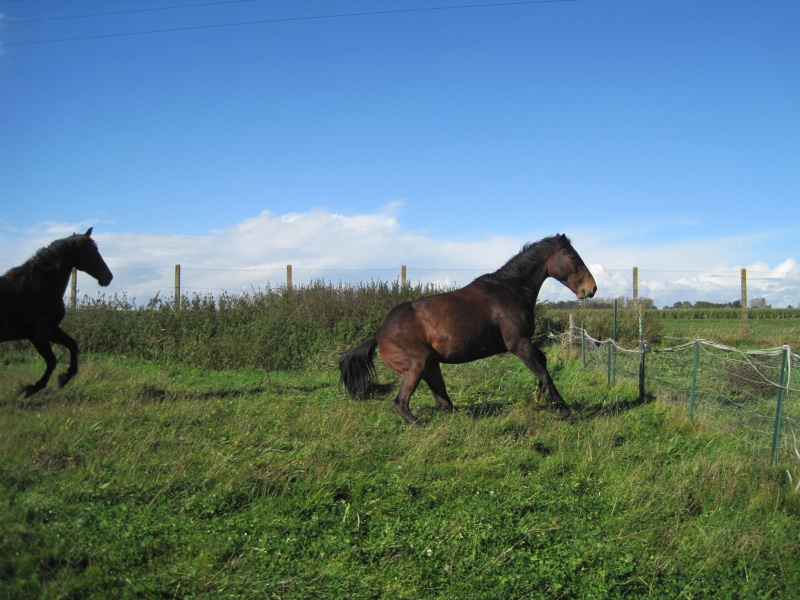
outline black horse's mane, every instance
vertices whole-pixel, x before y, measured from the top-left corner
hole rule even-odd
[[[484,275],[478,278],[494,283],[501,283],[513,280],[525,280],[529,278],[533,268],[547,259],[553,252],[555,246],[560,246],[571,243],[565,235],[557,234],[542,239],[536,242],[530,242],[525,244],[519,253],[514,256],[495,272]]]
[[[20,266],[12,268],[6,274],[10,276],[21,276],[28,275],[33,276],[33,272],[50,272],[59,270],[70,256],[73,250],[88,242],[96,248],[97,244],[94,240],[86,236],[74,234],[65,238],[61,238],[38,250],[33,256]]]

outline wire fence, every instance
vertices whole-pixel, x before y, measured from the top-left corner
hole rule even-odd
[[[81,274],[72,287],[72,306],[80,298],[101,294],[125,296],[134,304],[145,305],[156,297],[163,299],[198,296],[215,298],[225,294],[234,295],[318,284],[337,286],[357,286],[377,282],[426,287],[443,290],[462,287],[488,271],[475,269],[449,269],[401,267],[382,269],[336,269],[294,268],[289,264],[285,268],[239,269],[201,269],[177,265],[173,268],[131,269],[115,269],[113,284],[101,291],[90,277]],[[800,270],[778,271],[665,271],[632,269],[628,270],[595,269],[593,273],[598,286],[597,299],[636,299],[656,308],[676,307],[701,302],[727,306],[747,306],[783,308],[800,306]],[[547,279],[541,290],[539,300],[553,302],[575,301],[575,296],[555,280]]]
[[[800,406],[795,400],[800,391],[800,356],[788,346],[759,350],[742,350],[701,339],[671,347],[649,348],[643,342],[638,349],[624,348],[611,339],[597,340],[579,327],[562,334],[552,336],[563,344],[580,345],[584,367],[601,371],[611,385],[627,380],[637,381],[646,396],[677,403],[684,408],[693,424],[722,432],[748,446],[759,456],[769,457],[772,463],[789,458],[800,467]]]

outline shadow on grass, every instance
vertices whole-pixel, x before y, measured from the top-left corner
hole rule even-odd
[[[635,409],[655,401],[655,396],[651,394],[646,394],[641,398],[638,397],[634,399],[611,402],[591,404],[582,404],[578,402],[570,404],[572,414],[568,419],[575,421],[586,421],[603,416],[614,416],[623,412]]]
[[[284,394],[294,393],[307,395],[333,386],[326,382],[301,384],[289,383],[266,382],[247,387],[230,389],[214,389],[199,391],[176,389],[150,384],[146,384],[132,391],[131,395],[143,402],[162,403],[189,400],[203,401],[241,398],[265,393]],[[85,395],[79,391],[61,392],[57,386],[49,386],[29,397],[24,397],[24,385],[19,385],[0,394],[0,407],[10,407],[21,410],[32,411],[44,409],[50,406],[79,405],[105,402],[109,400],[91,395]]]
[[[232,389],[212,390],[201,392],[170,390],[160,387],[152,385],[145,385],[138,395],[139,399],[145,401],[162,402],[174,400],[203,400],[235,398],[253,395],[266,391],[266,386],[259,385],[243,389]]]
[[[613,416],[639,407],[654,401],[655,397],[648,393],[643,399],[635,399],[612,402],[589,404],[577,402],[568,405],[573,414],[565,420],[570,421],[586,421],[603,416]],[[506,415],[517,402],[511,401],[486,400],[482,402],[460,405],[455,403],[453,412],[465,415],[475,420],[497,417]],[[447,418],[452,415],[440,409],[431,402],[431,405],[412,406],[412,411],[417,419],[417,426],[425,426],[443,418]],[[544,402],[533,402],[530,409],[539,412],[551,413],[554,420],[560,419],[559,412]],[[387,409],[394,413],[394,408],[386,393],[372,395],[365,401],[385,402]],[[388,386],[392,391],[395,386]]]
[[[515,403],[508,401],[488,401],[479,403],[460,405],[454,405],[453,413],[449,413],[433,405],[427,406],[419,406],[413,407],[412,411],[417,418],[417,425],[424,426],[442,418],[449,418],[455,413],[465,414],[470,418],[475,420],[496,417],[507,414],[508,410]],[[389,404],[392,410],[394,410],[393,406]]]
[[[456,412],[463,413],[474,419],[478,419],[489,418],[499,416],[507,413],[507,409],[515,403],[508,401],[498,401],[490,400],[478,403],[456,407]]]
[[[251,396],[266,393],[284,394],[293,393],[309,394],[332,386],[330,383],[324,382],[309,384],[281,383],[268,381],[264,383],[244,388],[232,389],[214,389],[206,391],[195,391],[169,390],[161,387],[150,385],[144,386],[139,395],[140,399],[161,402],[178,399],[185,400],[197,400],[230,399]]]

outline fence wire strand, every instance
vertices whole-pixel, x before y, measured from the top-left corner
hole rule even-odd
[[[800,447],[797,440],[800,433],[800,408],[793,400],[800,392],[800,382],[795,368],[800,362],[800,356],[787,346],[753,350],[740,350],[703,338],[669,347],[652,348],[645,346],[645,387],[647,395],[679,404],[692,413],[695,427],[712,429],[734,438],[749,446],[758,454],[769,454],[775,431],[775,421],[779,416],[777,452],[780,458],[789,458],[800,463]],[[611,385],[628,380],[638,380],[640,349],[623,348],[614,339],[599,340],[577,327],[562,334],[550,334],[552,339],[563,345],[581,345],[586,368],[608,372]],[[695,367],[695,348],[698,349],[694,407],[690,407]],[[781,381],[784,355],[787,359],[783,374],[785,385]],[[777,410],[779,393],[782,401],[780,416]]]

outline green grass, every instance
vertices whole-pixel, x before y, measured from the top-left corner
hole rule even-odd
[[[734,439],[690,424],[682,408],[667,402],[638,403],[635,385],[606,386],[604,374],[583,370],[569,357],[551,353],[549,361],[560,390],[576,411],[564,422],[530,397],[534,379],[516,360],[504,356],[444,370],[457,411],[453,414],[439,413],[423,384],[411,400],[421,426],[405,427],[387,399],[354,403],[339,390],[333,363],[296,373],[250,369],[216,371],[165,365],[105,354],[84,355],[80,374],[63,390],[54,385],[26,401],[14,391],[39,376],[43,364],[33,353],[9,347],[0,366],[0,598],[632,598],[789,598],[800,588],[800,500],[783,467],[772,467],[748,453]],[[381,369],[382,381],[397,380]]]

